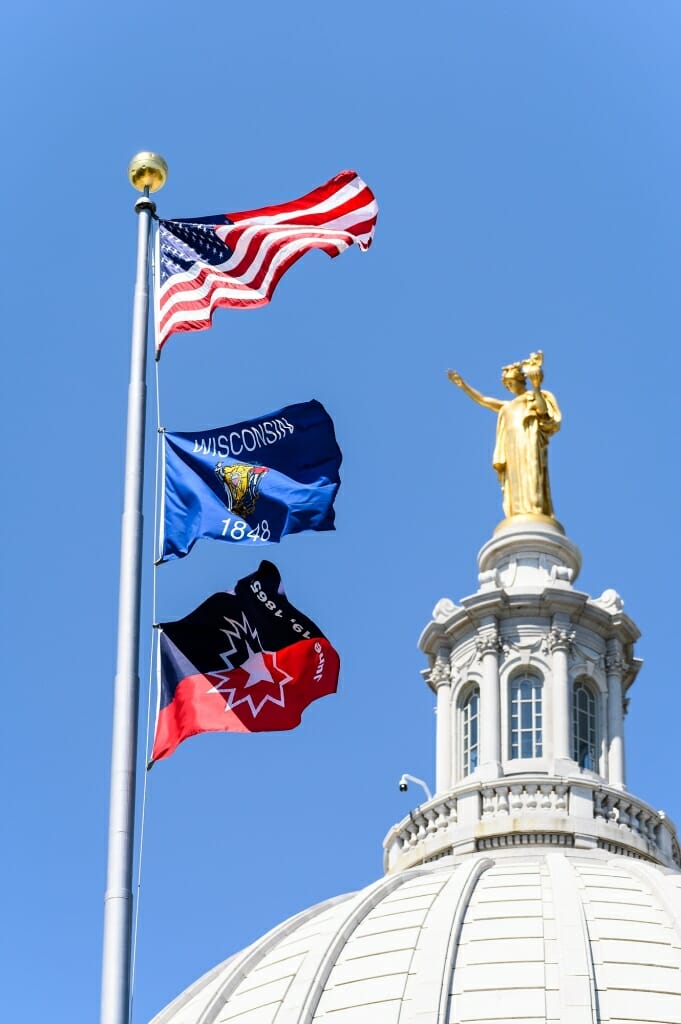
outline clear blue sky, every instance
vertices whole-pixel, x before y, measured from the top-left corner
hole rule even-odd
[[[382,207],[374,247],[365,256],[353,249],[335,261],[310,253],[287,275],[269,308],[217,314],[213,330],[170,339],[160,365],[162,421],[174,431],[219,426],[315,397],[331,412],[345,457],[335,533],[293,536],[265,552],[279,564],[291,600],[319,623],[342,654],[340,692],[312,706],[294,733],[252,737],[211,735],[189,741],[150,776],[135,1021],[142,1024],[200,974],[285,917],[325,897],[360,887],[380,875],[382,837],[410,805],[395,784],[403,770],[433,780],[434,715],[415,642],[439,597],[460,598],[476,589],[476,554],[502,515],[491,465],[494,421],[446,381],[450,365],[483,391],[501,395],[499,368],[539,347],[545,352],[546,385],[561,401],[565,426],[551,444],[551,470],[556,512],[585,557],[578,586],[596,596],[614,586],[644,634],[636,652],[645,659],[627,718],[629,787],[681,823],[678,782],[679,352],[681,13],[678,3],[599,0],[405,4],[229,4],[28,2],[5,12],[0,67],[3,90],[5,423],[3,595],[3,914],[8,942],[1,963],[6,1018],[67,1024],[97,1019],[125,421],[136,226],[126,162],[140,148],[161,151],[171,171],[157,204],[163,217],[203,215],[292,199],[347,167],[360,171]],[[177,618],[257,565],[260,552],[202,541],[189,557],[158,571],[158,618]],[[154,429],[149,432],[142,679],[148,678]]]

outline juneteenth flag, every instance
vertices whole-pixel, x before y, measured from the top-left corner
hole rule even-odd
[[[233,592],[216,593],[185,618],[161,624],[159,663],[159,712],[150,764],[171,754],[188,737],[205,732],[254,732],[287,730],[298,726],[304,709],[316,699],[336,691],[339,672],[339,656],[316,624],[292,605],[286,597],[277,567],[264,560],[257,571],[237,582]]]
[[[283,535],[310,530],[321,531],[334,530],[334,500],[340,483],[339,470],[342,457],[331,418],[318,400],[292,405],[253,420],[206,431],[164,434],[164,488],[161,562],[185,556],[200,537],[247,544],[279,541]]]
[[[218,307],[254,308],[269,302],[281,277],[306,252],[319,248],[333,258],[356,242],[362,251],[368,249],[372,241],[378,208],[374,195],[357,173],[349,170],[340,173],[323,185],[290,203],[206,217],[159,221],[157,236],[157,280],[156,284],[157,354],[172,333],[210,328],[214,309]]]

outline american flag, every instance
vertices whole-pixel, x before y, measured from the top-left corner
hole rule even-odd
[[[269,302],[282,275],[305,253],[312,249],[321,249],[334,258],[356,241],[362,251],[368,249],[372,240],[378,209],[373,193],[355,171],[343,171],[326,183],[299,199],[280,205],[204,218],[160,221],[157,234],[157,356],[168,337],[175,332],[209,329],[215,307],[252,308]]]

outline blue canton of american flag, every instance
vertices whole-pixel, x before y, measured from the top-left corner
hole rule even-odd
[[[290,203],[248,211],[207,217],[159,222],[157,237],[157,355],[169,336],[175,332],[205,329],[211,326],[213,310],[220,306],[239,308],[257,307],[269,302],[281,277],[304,253],[316,248],[334,257],[356,242],[362,251],[368,249],[372,241],[378,209],[374,194],[354,171],[344,171],[317,189]]]

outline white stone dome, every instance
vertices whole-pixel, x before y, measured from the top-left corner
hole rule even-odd
[[[335,1024],[449,1024],[520,1021],[524,1024],[606,1022],[610,1023],[681,1022],[681,872],[606,851],[535,847],[448,858],[387,876],[357,893],[337,897],[296,915],[205,975],[155,1018],[154,1024],[310,1024],[323,1021]]]
[[[447,597],[438,602],[419,642],[429,664],[423,674],[437,701],[435,795],[409,813],[384,839],[386,876],[358,893],[337,897],[292,918],[200,979],[155,1019],[154,1024],[374,1024],[681,1024],[681,850],[673,823],[661,812],[626,790],[624,726],[629,691],[642,665],[633,652],[639,633],[615,590],[594,599],[573,587],[582,560],[578,550],[557,525],[523,522],[503,525],[479,553],[479,590],[456,604]]]

